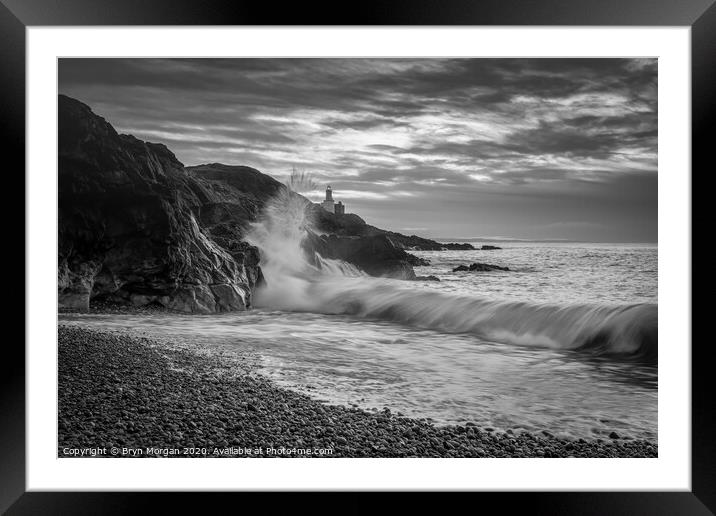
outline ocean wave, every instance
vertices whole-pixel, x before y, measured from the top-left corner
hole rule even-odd
[[[655,364],[657,360],[658,336],[658,310],[655,304],[642,304],[618,306],[578,305],[566,306],[497,300],[455,295],[424,289],[402,287],[393,281],[369,278],[355,278],[351,280],[330,280],[311,284],[306,291],[305,304],[290,307],[295,310],[306,310],[332,314],[346,314],[373,319],[386,320],[421,328],[453,333],[468,333],[493,341],[526,346],[539,346],[563,350],[570,350],[618,359],[636,360]]]
[[[620,359],[637,360],[656,365],[658,341],[658,306],[650,303],[616,306],[577,304],[567,306],[498,300],[446,293],[395,280],[367,277],[351,265],[335,260],[328,260],[316,255],[308,256],[302,244],[312,223],[306,217],[305,205],[286,191],[268,204],[262,218],[254,224],[247,238],[261,250],[261,265],[267,283],[255,294],[255,306],[271,309],[328,314],[343,314],[400,323],[415,327],[453,333],[470,333],[489,340],[518,345],[540,346]]]

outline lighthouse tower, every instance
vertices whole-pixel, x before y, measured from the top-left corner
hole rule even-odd
[[[334,211],[334,202],[332,194],[332,190],[329,184],[326,189],[326,196],[325,200],[320,205],[327,211],[333,213]]]

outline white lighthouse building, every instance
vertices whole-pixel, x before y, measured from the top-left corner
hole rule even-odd
[[[322,208],[331,213],[340,214],[345,214],[345,205],[341,202],[335,203],[333,198],[332,189],[329,184],[326,189],[326,197],[324,201],[322,201],[321,206]]]
[[[326,196],[325,200],[320,204],[326,211],[330,212],[334,212],[334,202],[332,194],[332,190],[329,184],[326,189]]]

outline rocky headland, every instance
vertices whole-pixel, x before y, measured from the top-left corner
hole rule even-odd
[[[58,101],[59,129],[59,200],[58,301],[61,309],[86,310],[94,303],[103,302],[139,307],[153,304],[181,312],[206,313],[250,309],[255,289],[265,281],[260,266],[260,251],[244,239],[248,226],[259,217],[267,201],[286,186],[253,168],[215,163],[186,168],[166,146],[142,141],[130,135],[120,134],[105,120],[79,101],[60,94]],[[305,199],[313,230],[305,245],[308,254],[316,252],[327,258],[338,258],[353,264],[368,274],[410,280],[415,278],[413,266],[429,262],[408,253],[409,249],[442,250],[444,245],[427,239],[383,230],[367,224],[358,215],[329,213]]]

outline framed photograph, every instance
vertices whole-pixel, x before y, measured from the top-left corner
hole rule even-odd
[[[692,169],[706,168],[707,128],[713,125],[716,9],[712,2],[552,2],[448,2],[440,7],[363,5],[352,17],[315,13],[311,7],[274,13],[231,3],[153,2],[149,5],[4,0],[1,6],[4,140],[24,178],[13,191],[25,191],[25,345],[6,364],[3,379],[3,510],[16,514],[133,511],[147,501],[135,491],[470,491],[507,509],[550,514],[711,514],[714,507],[713,409],[708,394],[709,346],[692,340]]]

